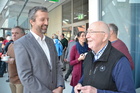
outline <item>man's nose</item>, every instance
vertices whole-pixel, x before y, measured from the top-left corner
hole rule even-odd
[[[48,25],[48,20],[45,20],[44,24]]]
[[[13,37],[17,35],[15,34],[12,35]]]
[[[86,38],[90,37],[89,36],[89,33],[86,33]]]

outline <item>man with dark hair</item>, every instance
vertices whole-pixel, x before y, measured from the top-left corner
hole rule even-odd
[[[66,62],[64,60],[65,52],[67,48],[68,45],[68,41],[65,37],[63,32],[60,36],[61,40],[61,43],[63,47],[63,53],[61,57],[61,60],[63,64],[63,67],[62,68],[64,72],[66,69]]]
[[[60,35],[62,46],[63,44],[63,50],[67,50],[66,49],[68,45],[68,41],[65,37],[63,32],[61,36]]]
[[[110,29],[110,36],[109,40],[110,40],[113,47],[114,47],[125,55],[128,59],[130,63],[131,68],[133,71],[134,67],[134,63],[130,54],[127,47],[124,42],[117,37],[118,33],[118,28],[115,24],[112,23],[108,24],[108,25]]]
[[[21,81],[24,87],[24,93],[61,93],[63,92],[64,84],[63,74],[61,69],[60,62],[59,62],[55,46],[54,47],[54,43],[52,39],[44,35],[47,31],[48,25],[49,16],[48,18],[48,11],[46,7],[36,6],[29,10],[29,21],[31,25],[31,29],[30,32],[21,38],[14,42],[14,48],[16,60],[18,63],[17,64],[18,74]]]

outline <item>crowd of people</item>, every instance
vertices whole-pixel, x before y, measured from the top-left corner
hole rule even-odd
[[[53,34],[52,39],[44,34],[47,32],[48,24],[48,11],[46,7],[36,6],[29,10],[28,16],[31,27],[30,32],[26,36],[23,28],[19,26],[13,27],[11,31],[11,35],[12,39],[8,35],[6,41],[2,38],[0,38],[0,47],[1,59],[4,59],[4,57],[9,56],[8,60],[0,61],[0,77],[3,77],[4,73],[6,70],[6,64],[8,64],[8,72],[10,83],[11,92],[14,93],[63,93],[63,90],[66,88],[65,83],[71,74],[71,82],[70,80],[71,89],[69,93],[136,93],[134,83],[132,72],[134,68],[134,63],[132,58],[125,43],[117,37],[118,33],[118,27],[113,23],[108,24],[102,21],[93,22],[85,32],[83,31],[79,32],[74,36],[70,36],[72,37],[70,41],[66,38],[64,33],[60,34],[60,40],[57,34]],[[67,71],[65,75],[63,75],[63,71]],[[66,64],[70,65],[67,70]]]

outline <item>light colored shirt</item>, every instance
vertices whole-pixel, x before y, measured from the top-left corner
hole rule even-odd
[[[106,48],[108,44],[106,45],[96,53],[93,51],[92,52],[94,55],[94,62],[100,58]]]
[[[33,35],[43,50],[47,57],[50,65],[52,69],[51,59],[50,58],[50,53],[47,43],[45,41],[45,35],[43,35],[43,39],[41,41],[41,37],[40,37],[36,34],[34,32],[30,31]]]
[[[106,90],[97,89],[97,93],[136,93],[135,90],[135,88],[133,79],[132,75],[133,77],[131,70],[128,59],[125,57],[121,57],[123,58],[120,58],[116,64],[112,72],[112,76],[118,90],[118,92],[114,91]],[[94,57],[95,61],[94,59],[94,63],[97,59],[98,60],[105,50],[108,44],[105,46],[95,54],[96,53],[92,51],[92,53],[97,57]],[[81,80],[80,78],[79,83],[83,83],[84,75],[82,75]],[[121,87],[124,86],[126,87]]]

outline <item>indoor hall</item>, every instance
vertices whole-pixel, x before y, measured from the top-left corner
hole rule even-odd
[[[100,20],[104,21],[107,23],[115,23],[119,28],[119,32],[118,36],[126,45],[127,46],[132,57],[135,65],[135,67],[133,71],[133,75],[136,89],[140,87],[140,72],[139,74],[140,68],[139,69],[140,63],[140,58],[139,60],[140,52],[140,43],[139,38],[140,34],[139,25],[140,20],[139,19],[140,14],[139,11],[140,1],[138,0],[56,0],[56,2],[48,2],[51,0],[0,0],[0,36],[4,37],[8,34],[12,34],[10,32],[11,28],[18,25],[24,28],[25,28],[27,34],[30,30],[30,25],[28,21],[28,10],[34,6],[44,6],[48,8],[49,14],[49,23],[48,32],[45,34],[51,38],[54,33],[60,36],[61,33],[64,33],[67,39],[69,40],[72,35],[76,35],[77,32],[82,31],[86,31],[89,25],[90,24],[95,21]]]
[[[5,72],[4,77],[0,78],[0,93],[11,93],[10,87],[9,86],[9,82],[6,82],[7,78],[8,78],[8,74],[6,73]],[[71,93],[72,87],[70,86],[71,74],[66,82],[65,80],[65,90],[64,88],[63,93]],[[140,93],[140,88],[137,88],[136,91],[136,93]],[[66,71],[65,72],[64,70],[63,75],[65,75]],[[68,66],[67,64],[67,68],[68,70]]]
[[[9,86],[9,82],[6,82],[6,81],[8,78],[8,74],[6,73],[5,72],[4,77],[0,77],[0,93],[11,93],[10,87]],[[63,93],[71,93],[72,87],[70,85],[71,76],[70,75],[67,81],[65,81],[65,90],[64,88]],[[63,73],[65,76],[66,71],[64,71]]]

